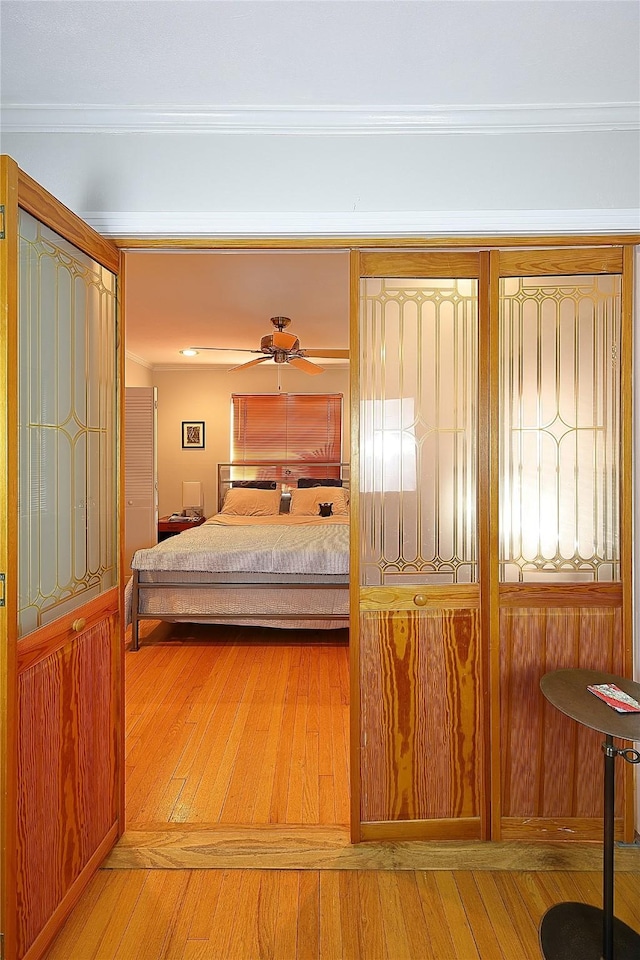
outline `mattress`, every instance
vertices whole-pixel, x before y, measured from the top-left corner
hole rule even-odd
[[[202,525],[170,538],[150,548],[137,551],[132,561],[140,586],[138,594],[139,616],[149,618],[283,627],[305,629],[334,629],[344,627],[348,612],[349,526],[347,517],[312,518],[281,515],[274,517],[223,517],[217,515]],[[132,591],[130,582],[126,591],[127,619],[129,623]]]

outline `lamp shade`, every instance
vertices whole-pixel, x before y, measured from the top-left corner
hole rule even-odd
[[[190,508],[200,508],[203,506],[202,485],[202,481],[182,481],[182,503],[183,509]]]

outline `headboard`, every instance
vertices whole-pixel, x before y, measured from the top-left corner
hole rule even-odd
[[[248,461],[218,464],[217,488],[218,498],[218,511],[220,511],[227,491],[235,484],[242,485],[268,485],[273,489],[281,488],[283,499],[289,498],[289,488],[297,486],[299,480],[308,480],[308,485],[320,485],[320,481],[325,480],[331,485],[342,486],[348,490],[350,477],[349,464],[344,463],[317,461],[277,461]]]

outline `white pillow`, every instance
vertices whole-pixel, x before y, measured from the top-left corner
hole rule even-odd
[[[332,514],[338,516],[348,516],[348,501],[343,488],[337,487],[320,486],[305,488],[295,488],[291,490],[291,501],[290,514],[301,516],[320,516],[319,503],[333,503]]]
[[[266,490],[251,488],[230,488],[226,494],[221,512],[222,514],[238,516],[270,516],[279,514],[281,494],[280,490]]]

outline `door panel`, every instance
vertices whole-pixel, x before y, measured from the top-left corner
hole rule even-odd
[[[603,809],[601,735],[569,719],[539,695],[540,678],[548,671],[573,667],[596,669],[620,675],[625,671],[620,640],[622,623],[620,606],[589,607],[587,594],[582,607],[577,605],[579,587],[573,590],[572,606],[502,607],[500,619],[502,782],[502,837],[508,839],[524,835],[549,840],[566,838],[567,831],[578,832],[583,839],[601,837]],[[621,817],[623,793],[621,788],[616,794],[616,815]],[[617,786],[622,788],[623,764],[616,765]],[[621,822],[617,822],[618,839],[622,836]],[[519,603],[527,602],[526,587]]]
[[[361,803],[364,838],[370,835],[367,829],[371,821],[476,820],[474,829],[466,821],[457,835],[478,836],[479,799],[478,750],[480,731],[479,690],[478,686],[480,638],[478,611],[451,608],[431,611],[386,611],[362,614],[360,621],[361,692],[363,736],[361,760]],[[416,833],[425,836],[425,824],[416,825]]]
[[[21,209],[19,219],[21,257],[20,264],[18,352],[19,362],[19,490],[18,556],[19,636],[25,635],[111,589],[117,581],[116,348],[115,275]]]
[[[480,261],[477,254],[383,254],[362,254],[360,269],[359,377],[358,604],[357,674],[359,678],[359,836],[364,837],[481,837],[481,793],[484,726],[480,702],[483,664],[479,588],[477,508],[479,386],[478,365],[478,279]]]
[[[18,927],[18,956],[23,956],[62,901],[118,819],[116,783],[117,747],[113,733],[116,727],[115,670],[113,637],[117,636],[118,596],[115,590],[104,596],[109,602],[95,625],[79,633],[70,628],[64,644],[25,668],[19,663],[18,699],[21,706],[18,730],[17,866],[17,889],[20,908]]]
[[[623,481],[625,418],[621,390],[631,352],[622,350],[624,327],[621,306],[623,253],[615,249],[604,251],[534,251],[500,254],[498,391],[500,411],[498,473],[500,506],[498,562],[500,722],[498,732],[501,756],[498,838],[561,838],[596,839],[602,834],[601,737],[566,719],[540,696],[539,683],[545,672],[560,668],[598,669],[621,675],[628,671],[629,533],[623,517],[630,517]],[[616,831],[622,837],[623,789],[617,792]],[[629,782],[629,773],[618,767],[616,777]]]
[[[43,955],[84,886],[121,829],[122,727],[122,651],[118,578],[118,440],[116,286],[118,251],[26,176],[7,158],[2,158],[2,200],[9,211],[4,249],[14,251],[15,297],[5,295],[6,339],[3,343],[3,364],[12,361],[18,375],[6,383],[7,415],[1,440],[7,453],[9,483],[3,491],[8,549],[6,558],[10,605],[5,606],[8,668],[3,677],[6,695],[3,773],[8,787],[3,816],[3,876],[16,880],[3,886],[3,914],[7,957],[34,960]]]

